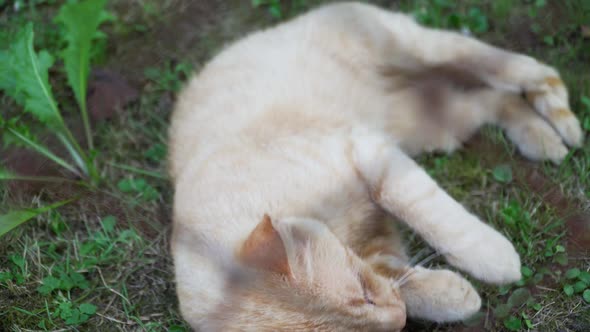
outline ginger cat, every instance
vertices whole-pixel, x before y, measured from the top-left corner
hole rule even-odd
[[[400,331],[407,316],[442,322],[464,319],[479,310],[482,301],[470,283],[455,272],[411,266],[394,223],[399,219],[421,236],[453,266],[485,282],[499,284],[520,279],[520,259],[510,242],[446,194],[410,157],[424,151],[454,151],[483,124],[499,124],[527,158],[560,161],[567,153],[566,145],[579,146],[584,138],[578,121],[569,108],[567,91],[556,70],[525,55],[508,52],[456,33],[424,28],[407,16],[358,2],[327,5],[274,28],[252,34],[220,53],[190,83],[179,97],[170,128],[170,170],[175,187],[172,247],[180,308],[185,319],[198,331]]]

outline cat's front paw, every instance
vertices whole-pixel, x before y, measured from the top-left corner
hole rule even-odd
[[[514,247],[506,238],[487,225],[476,231],[468,232],[464,239],[459,239],[446,251],[445,256],[449,263],[467,272],[476,278],[483,281],[494,284],[504,284],[514,282],[520,280],[521,276],[521,265],[519,256]]]
[[[471,316],[479,310],[481,306],[481,299],[472,285],[466,280],[458,274],[447,270],[428,270],[417,266],[406,282],[401,286],[400,290],[405,303],[407,312],[409,317],[424,319],[439,322],[451,322],[465,319]]]

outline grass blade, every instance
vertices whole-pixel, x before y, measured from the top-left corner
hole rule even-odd
[[[117,164],[109,161],[109,165],[118,168],[128,171],[143,175],[149,176],[155,178],[165,180],[167,179],[167,177],[157,172],[140,169],[135,167],[121,164]]]
[[[39,208],[33,209],[27,209],[15,211],[11,211],[3,215],[0,215],[0,236],[2,236],[11,230],[37,216],[41,214],[52,210],[62,206],[71,202],[75,200],[75,198],[55,203],[51,205]]]
[[[82,184],[77,181],[74,181],[63,178],[58,177],[46,176],[28,176],[18,175],[0,167],[0,181],[25,181],[42,182],[61,183],[65,183],[65,182],[69,183]]]
[[[88,170],[86,162],[84,158],[84,156],[80,156],[78,153],[77,149],[72,145],[70,140],[67,139],[64,135],[58,134],[57,136],[58,138],[66,148],[78,166],[82,171],[84,174],[89,175]]]
[[[63,167],[70,171],[78,176],[81,176],[79,172],[75,167],[56,155],[45,147],[31,140],[17,131],[11,128],[8,128],[8,131],[26,145],[35,151],[41,154]]]

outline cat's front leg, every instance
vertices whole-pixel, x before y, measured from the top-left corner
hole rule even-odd
[[[357,170],[370,189],[373,199],[387,211],[405,222],[439,252],[444,255],[449,263],[469,273],[478,279],[493,283],[506,283],[520,280],[520,259],[513,246],[505,237],[477,218],[442,190],[426,172],[386,137],[356,132],[353,136],[352,160]]]

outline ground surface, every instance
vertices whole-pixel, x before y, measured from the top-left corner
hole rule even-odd
[[[177,310],[169,250],[171,188],[165,177],[166,126],[175,94],[192,70],[197,70],[227,43],[252,30],[279,22],[323,1],[308,0],[267,2],[279,3],[255,8],[250,1],[112,0],[108,7],[117,18],[105,28],[109,40],[95,67],[109,70],[95,76],[94,92],[104,100],[120,97],[133,102],[121,109],[96,104],[94,130],[104,182],[97,191],[87,192],[69,184],[5,183],[0,187],[0,211],[41,205],[76,196],[78,201],[46,214],[3,236],[0,242],[0,331],[61,330],[100,331],[188,331]],[[480,314],[470,321],[447,326],[409,321],[407,331],[521,331],[590,331],[590,304],[583,299],[590,263],[590,143],[572,153],[561,166],[529,163],[521,158],[498,130],[488,127],[461,151],[450,156],[428,155],[419,160],[452,195],[509,237],[522,256],[524,280],[506,287],[478,286],[485,302]],[[494,44],[533,55],[559,68],[570,89],[573,108],[590,130],[590,100],[584,105],[582,96],[590,97],[590,1],[436,0],[430,1],[377,1],[380,6],[412,12],[428,25],[466,30]],[[29,20],[35,22],[36,46],[55,51],[60,48],[52,20],[60,1],[26,1],[16,13],[12,1],[0,1],[0,48],[7,48],[11,34]],[[25,152],[13,149],[2,152],[3,164],[27,175],[60,174],[51,165]],[[64,87],[63,73],[56,72],[53,91],[61,101],[73,98]],[[18,108],[0,93],[1,112],[19,112]],[[414,253],[422,246],[416,238],[411,242]],[[80,127],[75,114],[70,117],[74,128]],[[144,174],[128,167],[157,173]],[[120,76],[129,81],[129,87],[119,80]]]

